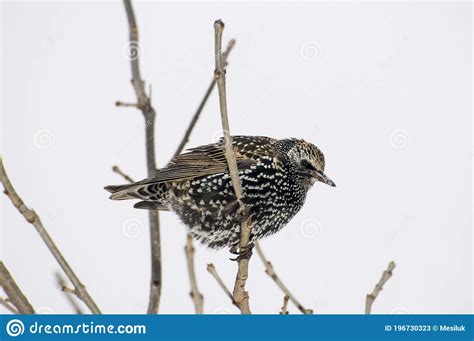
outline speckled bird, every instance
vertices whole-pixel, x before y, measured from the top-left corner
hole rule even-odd
[[[109,197],[114,200],[141,199],[133,207],[140,208],[172,211],[176,213],[187,227],[194,238],[211,248],[217,249],[227,247],[235,250],[239,243],[242,217],[230,177],[224,152],[223,139],[218,142],[190,149],[174,158],[166,167],[157,170],[154,176],[132,184],[104,187],[113,194]],[[335,183],[324,174],[325,164],[324,154],[315,146],[303,140],[293,138],[280,140],[261,136],[233,136],[232,141],[243,192],[242,200],[246,208],[246,217],[252,225],[250,243],[277,232],[286,225],[303,206],[308,191],[316,181],[335,187]]]

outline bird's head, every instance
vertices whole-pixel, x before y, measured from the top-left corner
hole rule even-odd
[[[288,157],[295,171],[305,183],[312,185],[317,181],[324,183],[335,188],[335,183],[324,174],[325,164],[324,154],[314,145],[303,140],[292,139],[287,152]]]

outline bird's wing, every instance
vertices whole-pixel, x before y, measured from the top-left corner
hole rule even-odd
[[[157,171],[154,177],[144,180],[144,182],[163,182],[180,181],[215,174],[227,172],[227,163],[224,152],[223,138],[218,143],[210,144],[190,149],[184,153],[175,157],[167,166]],[[275,146],[276,140],[268,137],[242,136],[235,136],[232,138],[234,152],[239,169],[244,169],[249,167],[263,156],[274,156],[276,153]]]

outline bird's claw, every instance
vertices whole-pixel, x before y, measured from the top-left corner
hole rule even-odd
[[[233,258],[228,258],[232,261],[240,261],[246,259],[250,259],[253,253],[253,249],[254,245],[253,243],[249,243],[247,246],[239,251],[237,251],[238,247],[237,245],[233,246],[230,250],[230,252],[237,255],[237,257]]]
[[[230,253],[237,255],[240,253],[238,249],[239,249],[239,245],[237,244],[233,246],[232,246],[229,251],[230,251]]]

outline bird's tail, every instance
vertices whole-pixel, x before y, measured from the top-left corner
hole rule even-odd
[[[125,185],[112,185],[104,187],[104,189],[111,193],[110,199],[117,200],[123,200],[140,198],[137,194],[136,192],[140,185],[132,184],[127,184]]]

